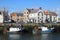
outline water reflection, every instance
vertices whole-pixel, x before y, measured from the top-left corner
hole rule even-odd
[[[27,34],[29,33],[24,34],[26,33],[22,34],[18,33],[20,34],[8,34],[0,35],[0,40],[60,40],[60,33],[56,33],[48,34]]]
[[[18,34],[9,34],[9,39],[12,40],[19,40],[20,39],[20,35]]]
[[[41,36],[38,34],[34,34],[33,36],[33,40],[40,40]]]
[[[30,34],[10,34],[8,35],[9,39],[10,40],[32,40],[33,38],[31,37],[34,37]]]
[[[48,40],[48,38],[49,34],[41,34],[41,40]]]

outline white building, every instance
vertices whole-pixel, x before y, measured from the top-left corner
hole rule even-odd
[[[60,22],[60,18],[59,17],[57,22]]]
[[[0,23],[3,23],[3,14],[4,13],[0,12]]]
[[[27,22],[38,23],[46,23],[49,22],[47,23],[53,22],[57,22],[58,18],[56,13],[55,12],[47,11],[42,10],[41,6],[40,8],[36,9],[31,8],[33,9],[26,9],[24,13],[25,19]]]
[[[44,22],[44,11],[40,8],[38,9],[31,9],[29,14],[29,18],[28,16],[29,19],[29,22],[38,23]]]
[[[56,13],[54,12],[48,11],[44,11],[45,17],[44,16],[45,20],[46,23],[46,21],[49,22],[53,22],[54,23],[58,21],[58,17]]]

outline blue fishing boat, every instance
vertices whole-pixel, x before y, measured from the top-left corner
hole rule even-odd
[[[54,30],[54,26],[53,28],[43,27],[38,27],[38,29],[41,29],[40,33],[52,33]]]

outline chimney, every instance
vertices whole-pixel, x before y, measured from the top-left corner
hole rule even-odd
[[[42,7],[39,7],[40,10],[42,10]]]

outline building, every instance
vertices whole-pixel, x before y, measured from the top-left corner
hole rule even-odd
[[[37,9],[31,8],[33,9],[28,9],[26,8],[25,12],[24,10],[25,21],[28,22],[40,23],[44,21],[42,20],[44,15],[44,13],[41,7]]]
[[[21,23],[23,20],[23,13],[18,12],[14,12],[10,14],[10,19],[18,23]]]
[[[3,23],[4,18],[3,20],[3,14],[4,13],[0,12],[0,23]]]
[[[2,23],[9,20],[9,18],[8,11],[4,9],[5,10],[0,10],[0,23]]]
[[[38,23],[46,23],[57,22],[58,18],[56,13],[54,12],[44,10],[43,11],[41,7],[37,9],[33,9],[35,8],[30,9],[26,8],[24,11],[24,16],[23,14],[24,18],[24,20],[27,24],[27,22]]]
[[[29,10],[26,8],[24,11],[23,18],[24,16],[24,22],[27,23],[29,19],[28,18],[29,14]]]
[[[45,22],[50,22],[48,23],[53,22],[54,23],[58,21],[58,17],[56,13],[54,12],[48,11],[44,11],[44,16]]]
[[[60,23],[60,19],[59,17],[57,22]]]
[[[5,11],[1,11],[3,12],[4,22],[9,20],[9,18],[8,11],[4,10]]]

